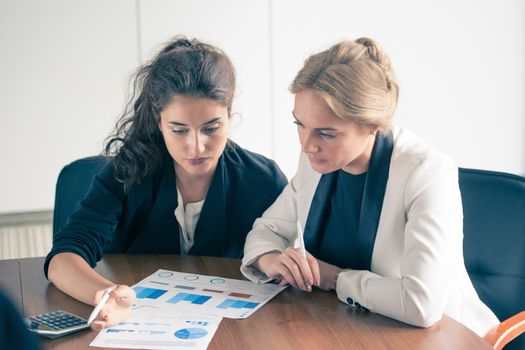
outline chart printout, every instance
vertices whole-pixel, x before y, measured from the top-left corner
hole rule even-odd
[[[136,291],[137,299],[133,308],[147,308],[168,311],[177,311],[199,315],[215,315],[223,317],[238,319],[247,318],[286,287],[270,284],[257,284],[244,280],[230,279],[221,277],[184,273],[160,269],[131,287]]]
[[[214,316],[205,316],[201,317],[192,315],[160,316],[151,315],[148,311],[144,312],[140,312],[132,313],[132,317],[116,326],[105,329],[99,333],[90,345],[95,347],[114,348],[170,350],[170,349],[185,350],[205,350],[208,346],[220,323],[222,317]]]

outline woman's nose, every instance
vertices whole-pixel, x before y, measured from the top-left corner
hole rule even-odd
[[[193,157],[197,157],[203,153],[205,149],[205,142],[204,138],[200,133],[196,133],[192,139],[192,144],[190,145],[190,149]]]
[[[305,135],[303,139],[302,148],[304,153],[315,153],[319,151],[319,148],[312,136],[311,134],[307,134],[309,135]]]

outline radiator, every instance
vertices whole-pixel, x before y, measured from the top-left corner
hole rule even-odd
[[[0,227],[0,259],[15,259],[20,258],[45,256],[50,251],[52,243],[52,224],[36,224],[34,225],[20,225],[9,227]]]

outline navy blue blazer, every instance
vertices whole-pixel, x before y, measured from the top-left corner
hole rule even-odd
[[[116,180],[114,174],[114,167],[111,162],[96,176],[88,193],[77,209],[69,218],[67,223],[55,236],[52,249],[46,258],[44,268],[47,277],[48,263],[54,255],[64,252],[72,252],[84,258],[93,268],[105,253],[180,254],[180,240],[179,225],[173,212],[178,205],[174,166],[171,156],[167,155],[164,166],[155,173],[125,191],[122,183]],[[199,220],[195,229],[194,244],[188,254],[193,255],[218,256],[236,258],[242,257],[245,238],[256,218],[260,217],[266,208],[270,206],[287,184],[286,178],[275,162],[263,156],[243,149],[231,141],[219,159],[218,165],[209,187]]]

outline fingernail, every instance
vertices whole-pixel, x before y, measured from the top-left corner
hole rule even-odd
[[[311,285],[308,285],[307,288],[308,292],[311,292],[312,290],[312,289]]]

